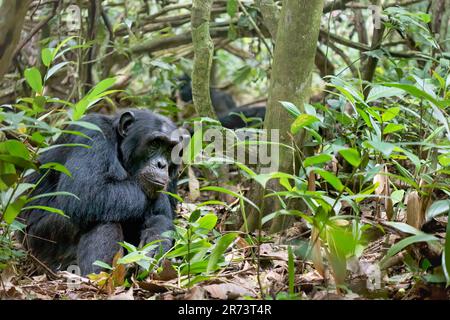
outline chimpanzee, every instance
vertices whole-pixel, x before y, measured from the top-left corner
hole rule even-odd
[[[211,89],[210,92],[212,105],[216,113],[219,118],[224,116],[229,113],[230,110],[236,108],[236,104],[232,96],[225,92],[220,90],[215,89]],[[191,78],[185,74],[179,78],[180,82],[180,96],[181,100],[188,103],[192,102],[192,83]]]
[[[21,215],[26,225],[25,235],[19,235],[25,246],[34,256],[53,270],[63,270],[72,264],[78,265],[83,275],[101,271],[100,267],[92,264],[97,260],[111,264],[114,256],[119,250],[118,242],[125,241],[137,245],[142,245],[161,238],[159,250],[169,250],[172,241],[161,236],[162,233],[173,229],[173,216],[175,200],[162,191],[176,192],[177,165],[171,159],[171,151],[179,142],[180,135],[174,134],[177,128],[169,119],[146,110],[131,109],[114,116],[95,114],[85,116],[82,120],[97,125],[102,131],[71,125],[66,130],[79,132],[83,135],[64,134],[56,140],[56,145],[71,144],[73,146],[61,146],[45,151],[39,159],[41,163],[57,162],[64,165],[70,172],[72,176],[53,170],[46,172],[35,172],[28,178],[31,183],[40,181],[31,196],[64,191],[72,193],[76,196],[60,195],[39,198],[32,203],[33,206],[46,206],[62,209],[68,217],[36,209],[25,211]],[[76,146],[72,144],[84,144],[88,146]]]
[[[248,107],[238,107],[231,110],[228,114],[224,116],[219,118],[219,120],[223,127],[230,129],[236,129],[253,126],[256,126],[262,123],[264,120],[266,112],[266,106],[250,106]],[[249,120],[248,122],[244,121],[245,117]]]

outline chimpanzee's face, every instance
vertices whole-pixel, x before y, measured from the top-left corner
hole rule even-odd
[[[144,191],[149,197],[153,198],[157,196],[159,191],[165,190],[170,180],[177,168],[171,161],[171,154],[174,147],[179,141],[178,136],[174,133],[176,129],[175,125],[168,119],[154,114],[147,111],[143,111],[138,113],[134,111],[133,113],[127,112],[121,115],[118,127],[118,132],[123,138],[120,148],[121,148],[123,158],[122,161],[125,168],[138,182]]]

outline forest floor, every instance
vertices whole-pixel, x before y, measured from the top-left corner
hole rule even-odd
[[[112,288],[97,285],[92,279],[79,277],[67,272],[38,274],[29,276],[31,264],[26,269],[23,265],[18,269],[11,267],[2,273],[3,299],[71,299],[101,299],[124,300],[161,299],[159,300],[248,299],[261,298],[259,283],[257,277],[257,265],[249,253],[250,248],[244,239],[240,239],[226,255],[226,260],[231,262],[212,279],[196,284],[189,289],[181,288],[176,272],[171,266],[171,262],[166,260],[160,273],[143,281],[135,281],[128,288],[124,286]],[[450,299],[450,290],[439,284],[434,285],[424,281],[419,274],[406,268],[404,263],[405,255],[400,254],[391,259],[388,270],[382,272],[381,286],[371,279],[370,274],[377,270],[378,263],[389,247],[401,237],[391,229],[387,231],[369,244],[359,258],[349,262],[348,268],[347,287],[345,292],[336,293],[332,276],[326,272],[326,276],[322,277],[309,262],[296,260],[295,286],[299,299],[315,300],[336,299],[350,300],[359,299]],[[261,284],[266,292],[265,298],[283,298],[282,292],[288,292],[288,255],[287,246],[275,244],[281,240],[273,238],[273,242],[262,244],[260,254],[261,267],[259,276]],[[298,234],[302,224],[297,223],[286,232],[287,237]],[[417,253],[427,249],[416,245],[414,249]]]
[[[263,243],[260,248],[260,266],[259,270],[251,247],[244,238],[239,238],[227,252],[224,259],[230,263],[211,279],[197,283],[189,288],[181,286],[177,273],[169,260],[163,261],[161,272],[152,275],[142,282],[131,277],[130,284],[126,286],[99,284],[98,279],[80,277],[66,271],[55,273],[50,271],[43,273],[38,271],[29,256],[24,263],[9,266],[0,276],[0,299],[18,299],[69,300],[76,299],[149,300],[256,299],[262,299],[260,287],[264,288],[266,299],[279,299],[288,298],[289,285],[288,248],[287,243],[293,246],[296,256],[294,285],[297,299],[314,300],[336,299],[340,300],[377,299],[450,299],[450,289],[446,289],[444,284],[432,284],[432,276],[426,274],[412,262],[425,258],[439,266],[440,257],[435,255],[425,242],[414,245],[391,258],[380,271],[379,264],[389,248],[404,237],[399,231],[384,224],[385,219],[372,217],[377,204],[372,201],[365,204],[362,210],[362,221],[374,225],[383,225],[382,229],[375,227],[368,230],[369,242],[360,256],[349,261],[347,265],[347,276],[345,288],[337,292],[333,277],[329,270],[325,268],[325,276],[320,275],[314,268],[312,262],[301,259],[297,249],[308,243],[309,230],[304,223],[296,222],[280,236],[263,235],[268,241]],[[216,213],[219,218],[216,228],[220,233],[231,227],[225,223],[235,213],[221,206],[211,206],[210,210]],[[426,226],[428,233],[432,233],[439,238],[445,238],[447,217],[436,218]],[[196,204],[183,203],[179,205],[178,211],[179,219],[182,225]],[[207,199],[212,195],[206,194],[201,195],[202,200]],[[185,189],[181,194],[186,200],[187,194]],[[402,220],[401,214],[397,219]]]

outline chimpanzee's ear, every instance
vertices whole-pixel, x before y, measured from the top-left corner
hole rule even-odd
[[[117,129],[119,134],[121,137],[125,137],[127,135],[129,127],[130,127],[135,120],[135,118],[134,113],[130,111],[125,111],[120,117],[118,127]]]

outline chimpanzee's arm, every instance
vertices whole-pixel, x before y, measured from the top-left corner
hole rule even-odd
[[[165,237],[161,236],[163,232],[169,231],[174,229],[173,224],[173,211],[169,200],[169,196],[165,194],[161,194],[155,201],[151,206],[151,210],[147,212],[145,218],[143,228],[141,232],[141,245],[144,245],[155,240],[163,240],[160,244],[164,253],[172,246],[172,241]]]
[[[148,205],[148,200],[137,182],[131,179],[118,160],[117,150],[112,143],[100,134],[90,135],[93,140],[91,148],[73,147],[64,164],[71,173],[72,177],[60,175],[57,190],[71,192],[80,198],[66,197],[56,197],[56,207],[61,209],[72,218],[73,222],[82,226],[100,222],[119,222],[136,219],[141,219]]]

